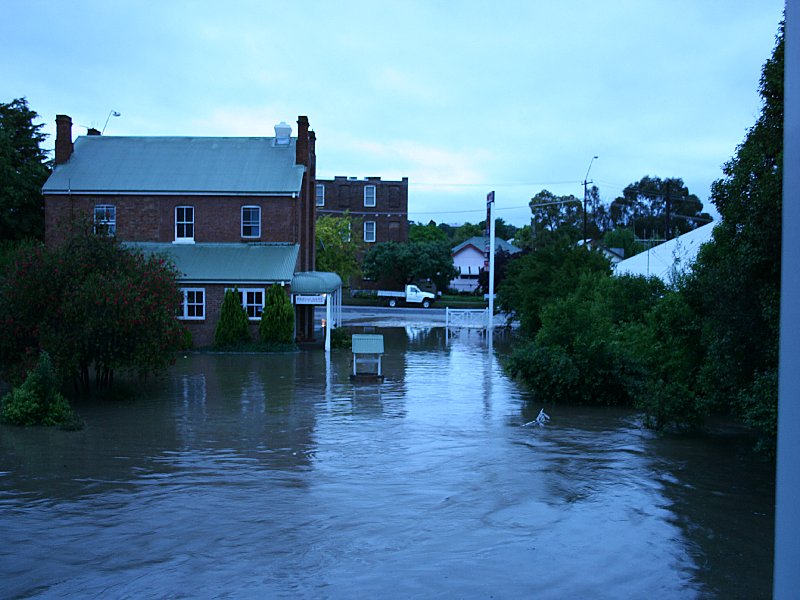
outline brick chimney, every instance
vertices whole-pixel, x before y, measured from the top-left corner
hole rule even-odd
[[[308,165],[309,155],[309,122],[307,116],[299,116],[297,121],[298,125],[298,130],[296,146],[296,164]]]
[[[55,162],[56,165],[62,164],[68,161],[73,152],[72,131],[72,121],[70,117],[66,115],[56,115],[56,122]]]

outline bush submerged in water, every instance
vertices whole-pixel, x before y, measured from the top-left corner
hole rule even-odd
[[[24,382],[5,396],[0,403],[0,421],[9,424],[28,426],[37,425],[51,426],[56,425],[65,425],[74,428],[77,419],[68,402],[59,391],[59,382],[52,364],[50,357],[46,352],[42,352],[35,368],[29,372]]]

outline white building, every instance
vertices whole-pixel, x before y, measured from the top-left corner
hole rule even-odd
[[[450,288],[459,292],[475,292],[478,287],[478,277],[481,271],[487,269],[484,253],[487,242],[483,236],[475,236],[454,247],[451,252],[454,266],[458,274],[450,283]],[[521,249],[501,239],[495,239],[495,252],[505,251],[511,254],[517,254]]]

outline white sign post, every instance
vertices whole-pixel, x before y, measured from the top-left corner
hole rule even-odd
[[[495,192],[493,191],[487,195],[487,226],[489,235],[488,250],[488,254],[489,280],[488,285],[489,293],[488,303],[487,328],[489,332],[493,329],[494,313],[494,281],[495,259],[495,220],[493,215],[494,209]]]

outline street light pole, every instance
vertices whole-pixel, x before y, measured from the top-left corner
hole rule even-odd
[[[593,156],[592,160],[591,160],[585,177],[583,182],[584,188],[583,217],[583,232],[584,246],[586,246],[588,242],[588,218],[587,213],[588,191],[588,184],[593,182],[588,180],[589,173],[594,160],[598,158],[598,156]]]

